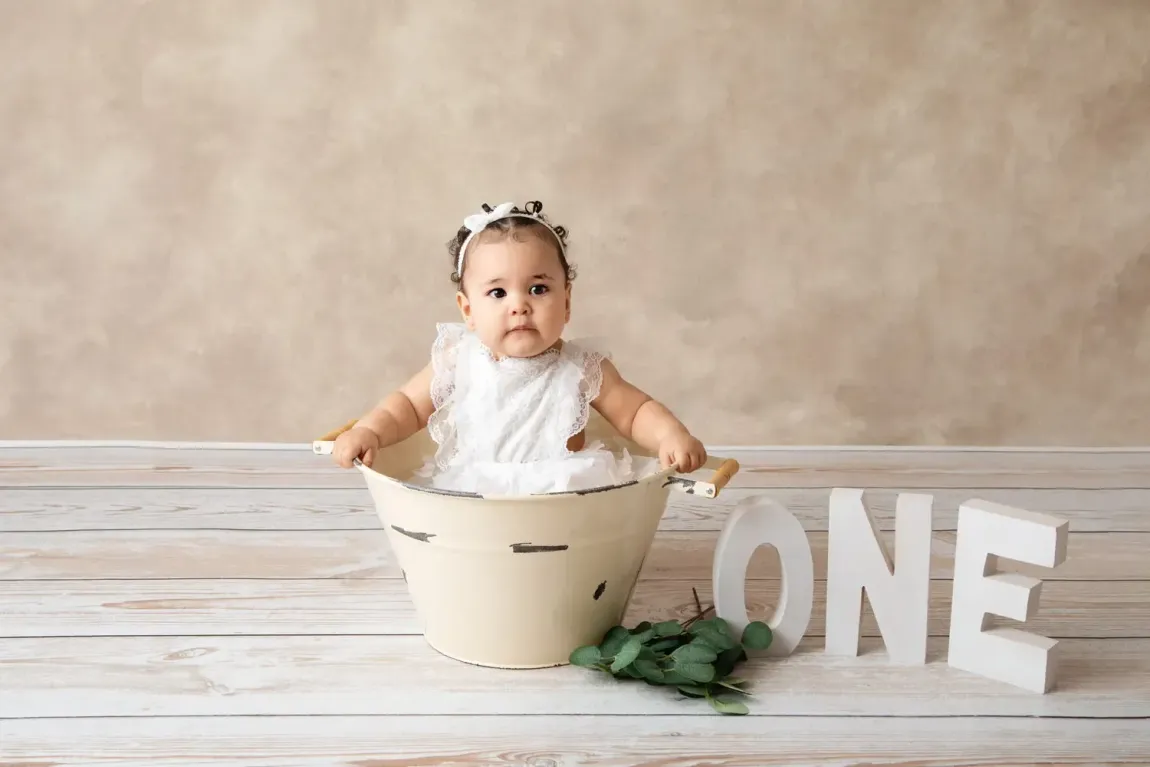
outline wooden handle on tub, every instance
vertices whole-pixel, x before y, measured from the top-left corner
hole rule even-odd
[[[736,459],[727,459],[724,460],[715,471],[710,480],[710,484],[714,486],[716,494],[723,489],[739,470],[740,466]]]
[[[333,441],[341,435],[352,428],[360,419],[356,418],[349,421],[343,425],[329,432],[321,437],[317,441],[328,442]]]
[[[313,441],[312,446],[313,452],[317,454],[330,454],[333,448],[334,442],[339,436],[352,428],[357,423],[359,419],[355,418],[317,439]]]
[[[708,498],[715,498],[719,493],[730,481],[739,470],[739,463],[733,459],[720,459],[711,456],[702,468],[713,466],[718,463],[709,481],[696,480],[688,477],[669,477],[667,484],[678,491]]]

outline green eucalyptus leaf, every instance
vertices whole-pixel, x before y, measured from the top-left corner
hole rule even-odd
[[[749,709],[744,703],[737,701],[731,701],[708,695],[707,700],[714,709],[720,713],[731,715],[745,715],[749,713]]]
[[[656,636],[665,637],[677,636],[683,632],[682,625],[677,621],[673,620],[669,620],[657,623],[653,626]]]
[[[740,687],[725,680],[721,680],[714,682],[714,684],[752,698],[751,693]]]
[[[602,656],[598,647],[594,645],[587,645],[576,649],[569,655],[569,662],[573,665],[581,667],[593,667],[600,662]]]
[[[602,656],[606,658],[612,658],[619,652],[631,636],[630,632],[624,626],[615,626],[607,632],[603,640],[599,646]]]
[[[682,663],[711,663],[717,660],[718,655],[712,648],[704,644],[693,643],[681,646],[672,653],[671,656],[677,664]]]
[[[714,624],[704,628],[695,634],[695,641],[702,641],[719,651],[730,649],[739,645],[739,643],[735,638],[728,628],[724,628],[725,622],[722,626]]]
[[[734,639],[734,634],[728,622],[724,619],[720,617],[715,617],[703,620],[692,625],[690,629],[691,633],[716,633],[728,636]]]
[[[631,634],[640,634],[653,628],[653,624],[648,621],[644,620],[638,624],[633,628],[630,631]]]
[[[691,644],[703,648],[708,649],[717,654],[726,648],[724,642],[715,637],[708,635],[700,635],[692,640]]]
[[[707,697],[707,690],[702,686],[691,684],[682,684],[677,686],[677,689],[683,694],[689,697],[696,698],[703,698]]]
[[[717,659],[714,663],[716,674],[719,678],[724,678],[730,675],[738,663],[747,659],[746,651],[740,646],[725,650],[719,653]]]
[[[644,678],[641,673],[637,671],[633,665],[629,665],[614,674],[617,678],[628,678],[637,680],[641,680]]]
[[[724,635],[712,633],[708,633],[697,636],[692,643],[697,643],[712,649],[717,653],[740,647],[738,641]]]
[[[646,680],[658,683],[663,683],[665,676],[664,671],[654,662],[650,660],[640,658],[635,660],[633,667],[637,673]]]
[[[671,638],[669,639],[663,639],[653,643],[650,645],[650,649],[657,654],[664,653],[673,650],[683,643],[677,638]]]
[[[674,668],[669,669],[664,669],[663,684],[672,685],[687,685],[694,684],[695,680],[690,679]]]
[[[642,648],[642,644],[636,636],[629,636],[625,641],[623,645],[615,655],[611,668],[613,672],[621,671],[637,659]]]
[[[689,633],[696,634],[707,631],[716,630],[716,623],[722,619],[717,618],[700,619],[692,624],[688,629]]]
[[[715,668],[709,664],[705,663],[684,662],[676,664],[675,671],[693,682],[704,683],[711,682],[715,677]]]
[[[722,648],[718,647],[719,642],[713,642],[708,639],[707,635],[696,635],[687,644],[693,645],[711,650],[717,654]]]
[[[742,643],[746,648],[756,650],[764,650],[769,647],[773,639],[773,634],[769,626],[765,623],[761,621],[753,621],[747,625],[742,634]]]

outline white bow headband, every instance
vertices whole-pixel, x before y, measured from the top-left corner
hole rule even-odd
[[[456,269],[456,275],[462,276],[462,266],[467,246],[473,237],[495,221],[507,218],[524,218],[545,226],[554,236],[561,253],[565,250],[562,240],[552,227],[538,215],[541,205],[533,212],[513,212],[514,202],[503,202],[490,211],[483,211],[467,216],[462,223],[470,232],[460,246]]]

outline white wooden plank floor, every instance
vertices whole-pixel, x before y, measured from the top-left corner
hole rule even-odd
[[[816,607],[807,637],[793,657],[753,661],[744,670],[757,692],[747,717],[719,717],[704,704],[641,685],[624,685],[576,668],[505,672],[455,663],[425,646],[407,592],[360,478],[299,447],[0,443],[0,767],[96,765],[208,766],[565,765],[1150,765],[1150,450],[1054,450],[836,449],[724,451],[744,464],[735,485],[713,502],[674,494],[637,588],[628,621],[693,615],[692,587],[709,600],[711,552],[732,502],[765,491],[795,512],[809,533],[816,558]],[[1056,691],[1037,695],[947,668],[945,651],[957,504],[976,496],[1070,519],[1068,561],[1053,570],[1016,566],[1045,578],[1038,615],[1024,628],[1061,639],[1064,657]],[[915,668],[890,666],[869,607],[863,625],[863,655],[855,660],[823,656],[826,498],[834,485],[863,487],[881,528],[891,534],[896,492],[913,489],[936,497],[928,665]],[[755,554],[747,594],[752,614],[765,616],[777,600],[780,573],[772,551]]]

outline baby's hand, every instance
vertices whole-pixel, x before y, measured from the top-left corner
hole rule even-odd
[[[707,454],[704,446],[698,439],[686,432],[675,432],[665,438],[659,445],[659,457],[662,465],[666,467],[675,466],[678,471],[688,473],[695,471],[703,466],[707,459]]]
[[[339,435],[334,444],[332,454],[337,463],[344,468],[351,468],[355,458],[359,458],[365,465],[371,467],[376,453],[380,448],[380,441],[378,436],[370,429],[360,426],[351,429]]]

